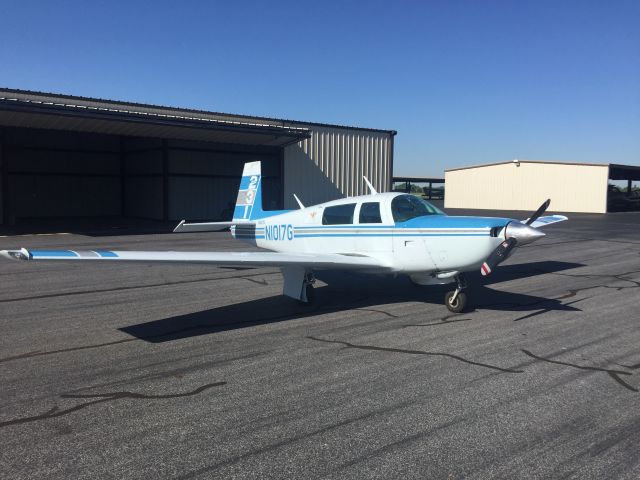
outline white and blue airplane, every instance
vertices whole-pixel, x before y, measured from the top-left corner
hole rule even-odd
[[[549,206],[549,199],[527,220],[521,221],[507,218],[448,216],[431,204],[415,196],[396,192],[378,193],[365,176],[371,194],[341,199],[307,207],[294,195],[300,209],[287,211],[263,211],[262,203],[261,162],[245,163],[232,222],[189,223],[181,222],[173,232],[197,232],[221,230],[228,227],[233,237],[270,251],[226,252],[30,250],[1,250],[0,255],[13,259],[33,261],[118,261],[199,263],[240,266],[276,266],[281,268],[284,280],[283,294],[304,303],[311,303],[313,299],[314,272],[322,270],[350,270],[376,274],[407,274],[414,283],[422,285],[456,283],[457,287],[445,295],[445,305],[451,312],[460,313],[467,305],[465,273],[480,268],[482,275],[488,275],[519,246],[530,243],[545,236],[536,228],[568,219],[562,215],[541,216]]]

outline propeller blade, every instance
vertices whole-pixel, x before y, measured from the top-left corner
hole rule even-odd
[[[515,238],[511,237],[502,242],[490,255],[485,262],[481,265],[481,274],[484,276],[491,274],[494,268],[500,263],[505,260],[512,249],[517,245],[517,241]]]
[[[530,225],[536,220],[546,211],[550,204],[550,199],[547,199],[538,209],[525,223],[526,225]]]

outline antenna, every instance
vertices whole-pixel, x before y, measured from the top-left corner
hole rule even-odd
[[[293,193],[293,195],[295,199],[300,207],[300,209],[304,209],[305,207],[299,199],[295,193]]]
[[[370,190],[370,193],[373,195],[378,193],[366,176],[363,176],[364,181],[365,181],[368,186]]]

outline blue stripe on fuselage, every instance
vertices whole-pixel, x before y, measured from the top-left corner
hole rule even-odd
[[[333,234],[329,233],[307,234],[295,234],[294,238],[309,238],[340,237],[460,237],[464,236],[467,237],[490,236],[489,231],[484,233],[409,233],[405,234],[399,233],[379,234],[373,233],[369,234],[363,233],[346,233],[342,234],[338,233]]]

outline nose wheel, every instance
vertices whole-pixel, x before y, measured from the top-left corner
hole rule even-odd
[[[466,308],[467,304],[467,296],[463,291],[467,286],[465,278],[461,275],[457,275],[456,278],[457,286],[456,290],[447,292],[445,295],[444,302],[448,310],[454,313],[460,313]]]

